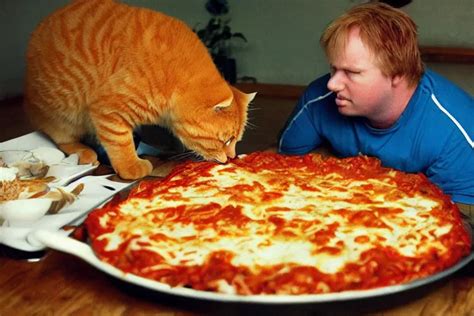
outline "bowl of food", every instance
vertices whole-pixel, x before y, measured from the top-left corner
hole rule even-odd
[[[81,184],[69,192],[65,188],[57,187],[50,188],[47,183],[52,180],[48,178],[30,179],[21,179],[18,175],[18,168],[14,167],[10,168],[6,167],[0,167],[0,220],[9,224],[30,223],[38,220],[47,213],[56,213],[65,206],[73,202],[82,190],[84,186]]]
[[[43,177],[47,174],[49,167],[45,162],[37,157],[32,151],[22,150],[9,150],[5,151],[0,151],[0,167],[9,168],[16,168],[17,170],[16,174],[20,178],[38,178]]]
[[[7,221],[10,225],[29,224],[38,220],[47,214],[55,214],[61,210],[64,207],[74,202],[82,190],[84,185],[80,184],[71,191],[58,187],[50,188],[44,193],[40,193],[36,196],[32,196],[29,198],[21,198],[3,201],[0,201],[0,219]]]

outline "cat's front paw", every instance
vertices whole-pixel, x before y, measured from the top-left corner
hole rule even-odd
[[[142,178],[148,175],[152,172],[153,167],[151,162],[147,160],[141,159],[137,159],[135,162],[127,165],[123,165],[116,169],[116,171],[121,178],[134,180],[137,179]]]
[[[79,164],[94,164],[98,163],[98,158],[96,152],[92,150],[88,149],[84,149],[77,152],[77,153],[79,156]]]

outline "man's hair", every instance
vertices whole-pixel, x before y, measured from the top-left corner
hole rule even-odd
[[[405,76],[410,86],[416,85],[419,81],[424,71],[424,67],[421,58],[417,40],[417,27],[413,20],[405,13],[386,4],[377,2],[373,2],[355,6],[344,14],[336,19],[329,25],[320,38],[320,43],[329,59],[331,59],[342,52],[346,44],[349,32],[354,28],[358,28],[361,39],[364,44],[374,55],[376,64],[385,76],[393,76],[398,75]]]

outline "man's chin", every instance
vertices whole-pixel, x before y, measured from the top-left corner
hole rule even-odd
[[[349,116],[353,116],[354,115],[349,109],[347,106],[339,105],[336,107],[338,108],[338,112],[343,115]]]
[[[348,116],[354,116],[357,114],[353,112],[353,110],[354,108],[352,102],[348,99],[342,99],[336,98],[335,102],[337,107],[340,114]]]
[[[339,112],[339,114],[347,116],[359,116],[359,114],[355,113],[352,111],[351,111],[350,107],[346,106],[338,106],[337,109]]]

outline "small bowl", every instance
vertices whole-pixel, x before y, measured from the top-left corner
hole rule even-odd
[[[3,151],[0,151],[0,158],[5,164],[9,166],[18,162],[24,162],[37,163],[40,161],[34,155],[31,151],[23,150],[7,150]]]
[[[0,151],[0,158],[7,167],[14,167],[18,169],[17,176],[22,179],[27,178],[31,178],[44,177],[48,171],[49,167],[43,160],[35,156],[35,155],[32,151],[18,150],[10,150],[6,151]]]
[[[51,189],[46,186],[47,190],[40,192],[42,195],[37,197],[31,196],[28,198],[20,198],[20,199],[4,201],[0,202],[0,220],[6,221],[9,225],[30,224],[40,219],[47,214],[55,214],[68,205],[72,204],[77,198],[84,188],[84,184],[80,184],[70,191],[69,191],[59,187]]]
[[[47,198],[36,198],[34,199],[21,199],[6,201],[0,203],[0,218],[2,218],[10,224],[23,223],[30,223],[38,220],[44,216],[48,211],[55,199]]]
[[[47,165],[51,166],[52,165],[61,163],[66,157],[64,153],[60,150],[56,148],[48,147],[40,147],[36,148],[31,150],[31,151],[36,158],[43,162]]]

